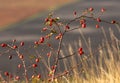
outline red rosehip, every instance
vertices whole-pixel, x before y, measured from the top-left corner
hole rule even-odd
[[[101,12],[105,12],[106,10],[107,9],[101,8]]]
[[[42,43],[44,42],[44,37],[40,37],[40,38],[39,42]]]
[[[100,25],[96,24],[96,28],[99,28],[99,26]]]
[[[41,36],[40,41],[44,41],[44,37],[42,37]]]
[[[56,67],[57,66],[52,66],[51,68],[53,71]]]
[[[9,59],[12,59],[12,55],[9,55]]]
[[[38,45],[39,44],[38,41],[35,41],[34,44]]]
[[[84,49],[80,48],[79,47],[78,52],[80,55],[84,54],[83,50]]]
[[[52,22],[55,20],[51,18],[50,17],[49,21]]]
[[[39,58],[37,58],[34,60],[38,63],[39,62]]]
[[[49,18],[45,18],[45,22],[48,22],[49,20]]]
[[[16,39],[14,39],[13,42],[16,42]]]
[[[37,64],[32,64],[32,67],[35,68],[37,67]]]
[[[31,79],[32,77],[32,80],[35,76],[36,75],[32,75]]]
[[[79,51],[80,56],[81,55],[85,53],[83,51]]]
[[[18,66],[16,67],[21,68],[22,66],[22,64],[18,64]]]
[[[46,31],[47,29],[48,28],[43,28],[42,31]]]
[[[51,52],[47,53],[47,56],[50,57],[51,56]]]
[[[18,76],[15,77],[16,80],[20,80],[20,77]]]
[[[50,35],[46,35],[45,38],[48,39],[50,38]]]
[[[37,78],[40,79],[41,77],[40,73],[39,75],[38,73]]]
[[[78,51],[82,51],[83,49],[84,48],[79,48]]]
[[[22,42],[21,41],[20,46],[24,46],[24,42]]]
[[[7,44],[3,43],[2,42],[1,47],[7,47]]]
[[[69,29],[71,28],[67,25],[66,24],[65,29]]]
[[[51,22],[50,20],[49,26],[52,26],[53,24],[52,20]]]
[[[13,49],[19,48],[15,45],[14,44]]]
[[[87,10],[91,11],[95,10],[91,7]]]
[[[24,58],[22,54],[18,56],[20,57],[18,58],[23,59]]]
[[[48,43],[47,46],[50,47],[51,47],[51,44]]]
[[[55,37],[56,41],[57,40],[61,38],[58,36]]]
[[[77,12],[75,11],[74,10],[73,15],[76,16]]]
[[[9,73],[8,72],[4,72],[5,77],[6,76],[9,76]]]
[[[112,20],[111,23],[114,24],[117,22],[114,20]]]
[[[82,25],[82,28],[86,28],[86,24],[84,22]]]
[[[101,19],[99,18],[95,19],[99,22],[101,22]]]

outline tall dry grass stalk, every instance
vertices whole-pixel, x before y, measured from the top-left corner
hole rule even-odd
[[[67,58],[63,60],[65,68],[65,69],[69,69],[71,67],[75,67],[72,71],[72,75],[66,77],[67,81],[63,78],[59,78],[64,80],[58,80],[58,82],[63,83],[120,83],[120,40],[115,36],[113,31],[110,29],[109,28],[110,39],[107,39],[106,34],[104,30],[105,29],[102,29],[104,36],[105,39],[103,41],[101,45],[100,44],[97,50],[99,50],[96,52],[92,51],[91,41],[89,40],[87,43],[88,49],[90,53],[87,56],[86,54],[82,56],[75,55],[70,57],[69,59]],[[69,53],[72,54],[74,49],[73,50],[71,45],[69,45],[68,50],[69,48]],[[74,43],[75,46],[82,46],[81,41]],[[70,62],[69,66],[66,66],[66,63],[67,61]],[[62,55],[63,58],[65,56],[63,52]],[[76,45],[76,43],[79,44],[80,45]],[[77,56],[77,61],[76,59]]]

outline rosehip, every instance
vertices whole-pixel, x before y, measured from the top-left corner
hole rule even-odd
[[[24,58],[22,54],[18,56],[20,57],[18,58],[23,59]]]
[[[79,51],[80,56],[81,55],[85,53],[83,51]]]
[[[35,68],[37,67],[37,64],[33,64],[32,67]]]
[[[9,55],[9,59],[12,59],[12,55]]]
[[[101,19],[99,18],[95,19],[99,22],[101,22]]]
[[[57,40],[61,37],[58,36],[56,36],[55,39]]]
[[[86,28],[86,24],[84,22],[82,25],[82,28]]]
[[[99,26],[100,25],[96,24],[96,28],[99,28]]]
[[[51,22],[50,20],[49,26],[52,26],[53,24],[52,20]]]
[[[37,78],[40,79],[41,77],[40,73],[39,75],[38,73]]]
[[[105,12],[106,10],[107,9],[101,8],[101,12]]]
[[[2,42],[1,47],[7,47],[7,44],[3,43]]]
[[[84,49],[80,48],[79,47],[78,52],[80,55],[84,54],[83,50]]]
[[[51,18],[50,17],[49,21],[52,22],[55,20]]]
[[[44,42],[44,37],[41,37],[39,42],[42,43]]]
[[[50,38],[50,35],[46,35],[45,38],[48,39]]]
[[[52,66],[51,68],[52,70],[56,68],[56,66]]]
[[[117,22],[114,20],[112,20],[111,23],[114,24]]]
[[[38,45],[39,44],[38,41],[35,41],[34,44]]]
[[[87,10],[91,11],[95,10],[91,7]]]
[[[15,45],[14,44],[13,49],[19,48]]]
[[[75,15],[76,17],[77,12],[75,11],[74,10],[73,15]]]
[[[16,39],[14,39],[13,42],[16,42]]]
[[[23,66],[20,64],[19,63],[17,67],[20,68]]]
[[[71,28],[67,25],[66,24],[65,29],[69,29]]]
[[[47,46],[50,47],[51,47],[51,44],[48,43]]]
[[[36,75],[32,75],[31,79],[32,77],[32,80],[35,76]]]
[[[43,28],[42,31],[46,31],[47,29],[48,28]]]
[[[39,62],[39,58],[35,59],[36,62],[38,63]]]
[[[24,46],[24,42],[22,42],[21,41],[20,46]]]
[[[47,53],[47,56],[50,57],[51,56],[51,52]]]
[[[84,49],[80,48],[79,47],[78,51],[82,51]]]
[[[45,22],[48,22],[49,20],[49,18],[45,18]]]
[[[6,76],[9,76],[9,73],[8,72],[4,72],[5,77]]]
[[[16,76],[15,79],[18,80],[21,78],[18,76]]]

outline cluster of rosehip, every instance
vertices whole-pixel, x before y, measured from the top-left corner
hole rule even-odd
[[[1,47],[4,48],[9,48],[17,52],[17,48],[18,50],[19,48],[24,46],[26,44],[24,42],[20,42],[20,44],[19,45],[15,45],[13,44],[17,41],[15,40],[14,39],[12,45],[4,43],[1,44]],[[11,80],[13,77],[13,75],[6,71],[5,70],[4,75],[10,78]],[[40,42],[34,42],[36,46],[37,45],[40,43],[43,43],[44,42],[44,38],[42,36],[39,41]],[[24,59],[24,58],[23,54],[20,54],[19,52],[18,56],[21,61],[25,60]],[[23,66],[23,64],[18,64],[19,65],[17,66],[20,70]],[[37,66],[38,65],[34,63],[34,65],[33,63],[31,67],[36,68]],[[20,76],[15,76],[15,79],[18,80],[20,79]],[[40,61],[39,58],[36,58],[35,61],[37,63]],[[11,55],[9,55],[9,59],[11,60],[13,56]],[[39,79],[41,77],[39,73],[37,76]],[[33,77],[33,76],[32,75],[32,77]]]
[[[85,19],[81,19],[80,22],[82,28],[86,28],[86,20]],[[94,10],[94,8],[90,7],[89,9],[88,7],[86,14],[88,13],[91,13],[91,15],[93,14],[91,12],[95,11]],[[100,17],[96,18],[93,19],[97,21],[97,22],[101,22],[102,20],[101,21]],[[101,8],[101,12],[103,13],[107,10],[105,8]],[[109,23],[114,24],[117,22],[114,20],[113,20]],[[96,24],[95,27],[98,28],[100,27],[99,24]],[[76,15],[78,13],[76,11],[72,14]]]

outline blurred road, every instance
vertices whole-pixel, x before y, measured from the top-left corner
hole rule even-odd
[[[114,19],[118,21],[120,21],[120,11],[119,7],[120,9],[119,3],[120,1],[118,0],[108,0],[110,1],[104,0],[100,1],[98,0],[94,0],[90,1],[86,0],[82,0],[84,1],[80,1],[76,3],[70,4],[72,5],[65,6],[59,9],[54,12],[56,16],[58,16],[63,20],[68,21],[74,18],[73,16],[73,12],[75,9],[78,13],[78,15],[80,15],[83,9],[84,10],[86,8],[92,7],[96,9],[94,10],[98,12],[99,9],[103,7],[106,8],[107,11],[106,12],[103,16],[103,19],[107,19],[105,20],[110,21]],[[44,16],[33,18],[35,19],[30,19],[29,21],[18,24],[8,27],[9,28],[4,31],[1,31],[0,34],[0,42],[12,40],[10,39],[16,39],[22,41],[22,40],[25,41],[29,41],[38,39],[40,36],[41,35],[42,35],[40,31],[44,26],[43,24],[45,17],[47,17],[48,14],[47,13],[43,15]],[[92,27],[94,27],[94,25],[92,22],[89,27],[90,27],[89,30],[84,30],[85,34],[88,33],[94,32]],[[73,26],[77,25],[75,24],[73,25],[71,26]]]
[[[1,28],[2,27],[9,26],[9,25],[14,23],[17,22],[22,21],[20,20],[25,20],[25,18],[27,18],[37,13],[43,12],[51,9],[54,8],[67,4],[77,1],[75,0],[49,0],[51,1],[45,0],[18,0],[20,1],[16,0],[0,0],[0,12],[1,10],[0,15],[0,30]]]
[[[67,22],[73,19],[74,19],[73,12],[75,10],[77,11],[77,15],[80,15],[82,11],[83,10],[90,7],[93,7],[97,14],[100,10],[100,9],[104,7],[106,10],[106,11],[102,17],[102,19],[109,21],[113,20],[113,19],[118,21],[119,23],[120,21],[120,0],[83,0],[63,7],[59,9],[54,11],[54,15],[57,16],[59,16],[62,21],[66,21]],[[25,43],[29,43],[26,46],[32,43],[36,40],[38,40],[40,36],[44,35],[40,30],[44,27],[43,23],[46,16],[47,18],[48,13],[45,13],[43,16],[39,17],[39,16],[35,18],[25,22],[18,24],[12,26],[5,30],[0,32],[0,43],[5,42],[9,42],[15,39],[18,41],[25,41]],[[88,27],[85,29],[80,30],[82,31],[86,39],[90,38],[91,40],[93,49],[96,49],[96,45],[97,47],[101,42],[104,37],[101,29],[95,29],[95,24],[97,23],[92,23],[94,22],[88,20]],[[18,60],[14,57],[16,59],[11,60],[7,60],[5,59],[6,55],[5,57],[4,55],[0,57],[0,70],[5,71],[7,70],[13,72],[17,70],[15,65],[21,61],[16,61]],[[69,33],[71,34],[67,34],[65,40],[64,38],[64,43],[72,43],[76,41],[77,42],[76,40],[81,39],[80,35],[78,30],[74,30],[76,31]],[[101,27],[103,26],[107,35],[107,37],[109,37],[108,32],[109,34],[109,28],[111,28],[114,32],[115,36],[120,40],[120,33],[118,29],[113,25],[102,23],[101,22]],[[78,26],[78,23],[74,23],[70,25],[72,26],[70,27],[74,27],[73,28]],[[56,46],[55,40],[51,42]],[[31,55],[34,55],[34,52],[32,52]],[[69,44],[66,44],[66,48],[67,46]],[[0,51],[1,53],[1,49]]]

